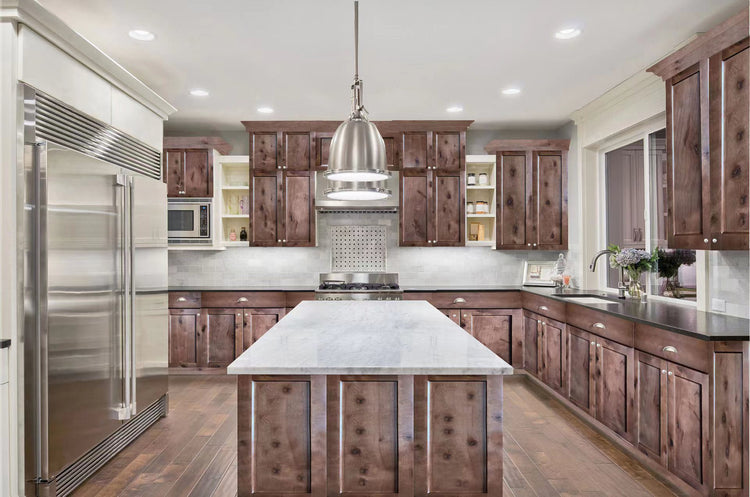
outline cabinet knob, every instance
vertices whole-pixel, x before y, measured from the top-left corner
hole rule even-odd
[[[437,243],[437,240],[433,240],[433,244]]]
[[[538,305],[538,309],[543,311],[547,311],[550,309],[547,306],[543,305],[539,306]]]
[[[536,247],[537,245],[537,243],[533,243],[533,247]]]
[[[277,243],[281,243],[281,239],[279,239],[278,238]]]
[[[240,317],[241,317],[241,313],[238,313],[237,316]]]
[[[668,345],[663,347],[663,352],[677,353],[678,351],[674,346]]]
[[[180,191],[178,192],[180,195],[184,195],[185,193],[185,191]]]
[[[249,316],[249,314],[245,314],[245,318],[248,318]]]
[[[454,314],[451,316],[456,317],[457,317],[457,314]]]
[[[597,343],[597,348],[601,348],[603,346],[601,344]]]
[[[288,240],[284,239],[282,241],[283,243],[287,243],[285,242]]]
[[[606,329],[606,327],[603,323],[599,322],[597,322],[592,324],[592,327],[599,329]]]
[[[537,323],[540,324],[541,324],[541,320],[537,320]]]
[[[546,322],[542,322],[542,324],[541,322],[542,326],[546,326]]]
[[[531,247],[531,243],[526,244],[530,247]]]
[[[668,376],[673,376],[673,372],[671,371],[669,371],[668,374]]]
[[[667,374],[667,371],[665,370],[661,370],[661,374]]]
[[[715,238],[713,238],[712,241],[713,244],[715,244],[719,241]]]
[[[708,244],[709,241],[708,238],[706,238],[702,241],[706,244]]]
[[[185,302],[188,300],[184,297],[179,297],[177,300],[177,302]]]
[[[249,300],[245,297],[241,297],[237,299],[237,302],[240,303],[246,302]]]
[[[596,342],[595,341],[591,341],[591,345],[594,346],[596,345]]]
[[[467,303],[465,299],[461,297],[458,297],[453,300],[454,305],[455,304]]]

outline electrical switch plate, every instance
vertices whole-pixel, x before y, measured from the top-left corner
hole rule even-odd
[[[712,300],[712,310],[714,311],[721,312],[725,312],[726,310],[726,301],[722,299],[714,298]]]

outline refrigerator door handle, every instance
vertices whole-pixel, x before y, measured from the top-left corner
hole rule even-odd
[[[130,401],[129,406],[130,412],[130,416],[135,416],[137,412],[136,399],[136,381],[137,377],[136,364],[136,346],[135,342],[136,316],[135,252],[134,216],[135,196],[135,182],[132,176],[128,178],[129,204],[128,211],[129,237],[128,241],[129,263],[129,281],[130,325],[126,332],[130,338],[130,376],[128,377],[130,394]]]
[[[128,177],[123,174],[117,174],[116,184],[120,189],[120,220],[121,260],[120,260],[122,283],[121,315],[122,365],[123,398],[120,406],[116,409],[117,419],[122,420],[128,420],[131,416],[130,407],[131,401],[130,392],[131,344],[129,328],[129,298],[130,294],[129,261],[129,235],[128,202]]]

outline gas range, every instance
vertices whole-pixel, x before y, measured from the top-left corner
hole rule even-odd
[[[320,278],[320,286],[315,290],[316,300],[401,300],[403,292],[398,286],[398,273],[321,273]]]

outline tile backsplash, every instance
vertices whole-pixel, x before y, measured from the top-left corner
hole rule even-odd
[[[726,301],[726,313],[746,318],[750,317],[750,305],[748,291],[750,284],[749,268],[750,262],[747,251],[713,251],[708,254],[710,268],[709,277],[710,297]]]
[[[472,285],[512,285],[522,283],[523,262],[529,258],[536,260],[556,260],[558,252],[496,251],[486,247],[398,247],[398,215],[394,213],[376,214],[370,213],[318,214],[318,246],[309,248],[258,248],[252,247],[230,248],[224,251],[169,251],[169,282],[171,286],[276,286],[317,285],[319,273],[331,271],[331,249],[330,226],[384,226],[386,230],[386,269],[390,272],[397,272],[402,286],[436,285],[441,286]]]

